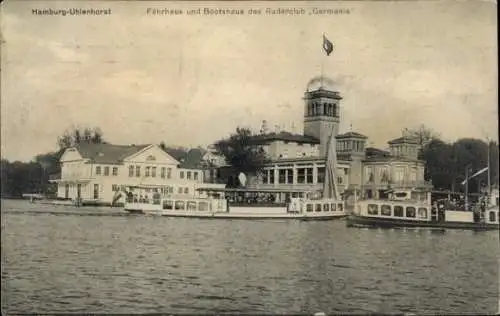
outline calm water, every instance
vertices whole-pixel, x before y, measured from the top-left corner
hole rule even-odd
[[[35,205],[22,201],[2,201],[2,308],[6,313],[51,312],[154,313],[300,313],[311,314],[321,311],[327,313],[452,313],[493,314],[498,311],[499,284],[498,266],[499,258],[499,232],[392,230],[346,228],[344,221],[322,222],[171,219],[136,216],[82,216],[26,213],[26,211],[81,211],[71,207]]]

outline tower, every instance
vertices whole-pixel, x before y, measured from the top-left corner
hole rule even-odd
[[[340,119],[340,102],[342,99],[339,92],[335,91],[333,80],[323,76],[313,78],[309,81],[304,96],[305,103],[304,118],[304,135],[314,137],[320,140],[320,145],[319,152],[320,156],[325,156],[328,144],[332,131],[336,137],[338,134]]]

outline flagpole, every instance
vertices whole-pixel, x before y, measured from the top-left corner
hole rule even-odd
[[[321,86],[319,87],[323,88],[323,80],[324,72],[323,74],[324,61],[325,57],[323,55],[322,53],[322,55],[320,68],[321,74]],[[323,33],[323,40],[325,37],[325,33]]]
[[[488,181],[487,183],[488,187],[487,191],[488,193],[488,197],[490,196],[491,192],[491,184],[490,175],[491,177],[490,170],[490,143],[489,138],[487,138],[488,146],[488,155],[487,159],[488,175]]]

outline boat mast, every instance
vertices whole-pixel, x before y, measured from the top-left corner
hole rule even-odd
[[[465,182],[466,180],[465,187],[465,210],[468,210],[468,173],[469,165],[466,166],[465,177]]]

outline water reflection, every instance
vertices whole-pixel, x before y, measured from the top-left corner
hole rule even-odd
[[[322,222],[201,220],[145,217],[68,216],[34,215],[22,212],[34,207],[28,203],[2,202],[2,247],[3,257],[2,288],[4,310],[13,313],[41,312],[134,313],[303,313],[312,314],[319,311],[329,313],[496,313],[498,293],[498,232],[484,232],[347,228],[342,221]],[[40,211],[51,211],[48,207]]]

